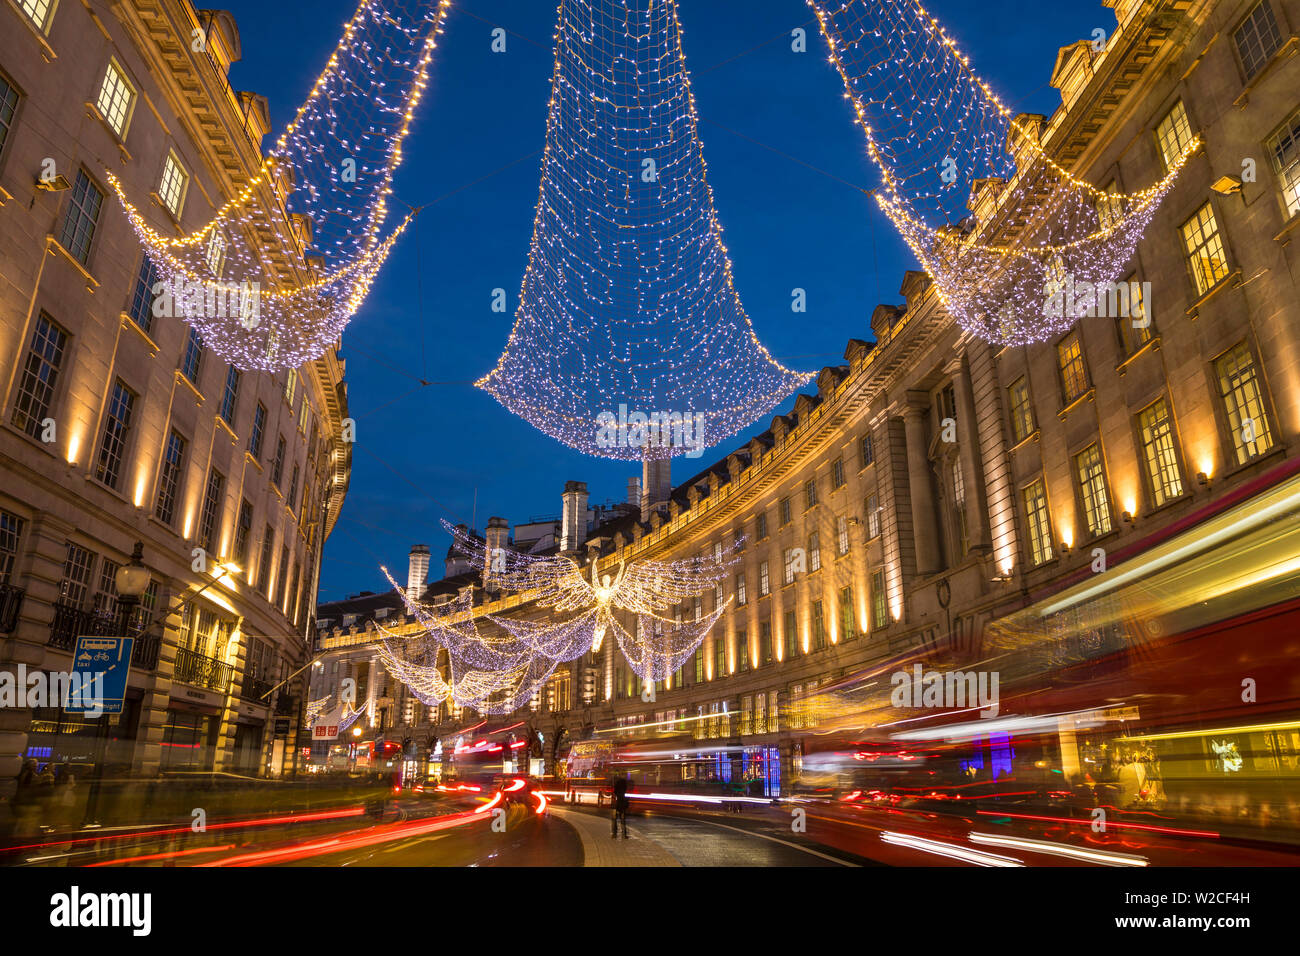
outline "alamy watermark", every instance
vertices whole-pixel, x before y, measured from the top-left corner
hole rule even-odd
[[[1053,277],[1045,281],[1043,315],[1047,317],[1076,319],[1088,317],[1132,318],[1136,328],[1146,327],[1149,323],[1147,315],[1151,299],[1151,282],[1119,282],[1097,283],[1076,280],[1071,273],[1062,277]]]
[[[979,706],[981,718],[995,718],[999,712],[999,694],[1000,674],[995,671],[933,671],[925,672],[921,664],[913,664],[912,671],[896,671],[891,676],[891,704],[896,707],[953,709]]]
[[[688,448],[685,458],[700,458],[706,447],[705,432],[707,415],[703,412],[653,412],[629,411],[627,404],[621,404],[617,412],[603,411],[596,416],[596,445],[601,448],[660,448],[673,449]]]
[[[61,707],[83,711],[87,717],[97,718],[103,715],[104,699],[102,693],[102,673],[27,671],[26,664],[18,663],[16,672],[0,671],[0,707],[33,708]]]
[[[261,291],[259,282],[246,280],[238,282],[221,280],[187,281],[181,278],[174,278],[170,281],[157,281],[151,289],[154,299],[152,312],[155,318],[237,318],[246,329],[255,329],[261,322]]]

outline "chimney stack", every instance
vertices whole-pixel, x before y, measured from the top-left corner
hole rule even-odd
[[[639,476],[632,476],[628,478],[627,493],[626,503],[639,509],[641,502],[641,480]]]
[[[646,523],[655,511],[667,507],[671,493],[671,457],[667,452],[646,448],[647,455],[643,460],[643,475],[641,483],[641,520]]]
[[[585,541],[587,530],[587,514],[588,494],[586,482],[567,481],[563,495],[563,503],[560,548],[561,552],[576,552]]]
[[[422,598],[427,586],[427,579],[430,560],[430,548],[426,545],[418,544],[410,549],[408,567],[408,579],[406,592],[409,599],[418,601]]]
[[[509,525],[506,519],[494,516],[489,518],[488,524],[485,532],[486,552],[486,558],[483,573],[484,587],[488,586],[490,573],[494,570],[494,562],[498,556],[499,552],[507,547],[509,532]]]

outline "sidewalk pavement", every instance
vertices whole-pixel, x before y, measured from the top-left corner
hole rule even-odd
[[[628,829],[629,837],[625,840],[620,833],[617,839],[611,838],[609,832],[610,821],[608,814],[598,816],[584,811],[572,810],[552,805],[548,811],[573,827],[580,834],[586,867],[678,867],[682,864],[658,844],[637,834],[634,818]]]

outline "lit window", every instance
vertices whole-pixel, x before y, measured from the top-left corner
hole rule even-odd
[[[795,549],[790,548],[785,550],[784,555],[784,582],[786,585],[793,583],[795,575]]]
[[[837,542],[838,554],[841,556],[848,554],[850,546],[848,527],[848,522],[846,516],[837,516],[836,520],[837,534]]]
[[[1116,225],[1122,221],[1124,213],[1124,202],[1116,182],[1112,181],[1106,188],[1096,202],[1096,210],[1098,215],[1100,228],[1104,230]]]
[[[842,458],[838,458],[832,462],[831,469],[831,481],[832,489],[836,489],[844,485],[845,479],[843,462]]]
[[[291,369],[287,372],[285,387],[285,401],[292,407],[295,398],[298,379],[298,374],[296,369]]]
[[[82,169],[78,171],[76,182],[66,208],[59,243],[75,259],[84,266],[88,261],[90,249],[96,230],[104,195]]]
[[[857,637],[857,629],[854,616],[852,588],[848,586],[841,588],[839,594],[839,605],[841,636],[841,640],[847,641]]]
[[[874,462],[874,453],[871,435],[869,433],[863,435],[860,441],[860,449],[861,463],[860,467],[866,467]]]
[[[798,653],[797,615],[794,609],[786,610],[783,617],[783,642],[784,646],[783,659],[787,661],[794,659]]]
[[[1189,120],[1183,103],[1180,99],[1159,123],[1156,130],[1156,136],[1166,169],[1170,169],[1192,140],[1192,135]]]
[[[770,591],[769,564],[766,560],[760,563],[759,586],[760,597],[768,595]]]
[[[1181,471],[1176,452],[1172,419],[1165,399],[1161,398],[1139,414],[1139,429],[1145,464],[1154,505],[1158,507],[1183,493],[1183,485]]]
[[[1268,3],[1260,2],[1233,35],[1247,79],[1251,79],[1264,67],[1281,45],[1281,37],[1275,17]]]
[[[1241,464],[1274,446],[1260,383],[1252,353],[1244,341],[1214,362],[1224,409],[1232,434],[1237,463]]]
[[[1053,559],[1050,524],[1045,487],[1042,478],[1038,478],[1022,490],[1022,499],[1028,528],[1029,554],[1032,565],[1036,567]]]
[[[747,603],[746,582],[745,575],[741,573],[736,576],[736,601],[737,605],[744,605]]]
[[[1117,326],[1122,348],[1128,353],[1133,353],[1150,341],[1153,335],[1153,322],[1147,312],[1149,305],[1143,297],[1142,286],[1133,276],[1125,282],[1129,290],[1129,301],[1128,316],[1120,315],[1116,317]]]
[[[1204,295],[1227,275],[1229,271],[1224,248],[1212,207],[1208,202],[1181,227],[1182,238],[1199,295]]]
[[[812,641],[812,650],[823,650],[826,646],[826,634],[823,605],[823,601],[812,601],[810,610]]]
[[[821,566],[819,536],[819,532],[814,532],[809,536],[808,551],[808,568],[811,573],[819,570]]]
[[[208,266],[216,278],[221,278],[226,248],[226,240],[219,230],[214,229],[209,240],[205,258]]]
[[[1282,187],[1282,196],[1288,216],[1294,216],[1300,213],[1300,110],[1296,110],[1288,119],[1281,130],[1267,141],[1268,150]]]
[[[810,509],[818,504],[818,499],[816,483],[815,479],[810,479],[805,482],[805,494],[806,508]]]
[[[1064,399],[1067,405],[1076,400],[1088,390],[1088,378],[1083,356],[1079,334],[1075,331],[1066,336],[1058,345],[1058,360],[1062,382]]]
[[[782,526],[790,523],[792,519],[792,508],[790,499],[787,497],[781,499],[779,505],[780,522]]]
[[[188,176],[174,153],[169,152],[166,161],[159,189],[159,196],[166,207],[174,217],[179,219],[188,181]]]
[[[19,0],[19,5],[27,16],[31,19],[34,25],[43,33],[48,33],[53,11],[54,3],[50,0]]]
[[[884,574],[884,570],[877,570],[872,572],[870,585],[872,602],[872,619],[871,623],[873,628],[880,628],[888,625],[888,616],[887,597]]]
[[[774,654],[771,625],[769,620],[763,620],[760,625],[759,664],[768,664],[772,662],[774,658]]]
[[[880,509],[877,495],[873,494],[866,498],[865,506],[869,538],[873,539],[879,536],[881,532]]]
[[[760,513],[756,518],[756,539],[760,541],[768,537],[766,513]]]
[[[18,90],[12,85],[4,75],[0,73],[0,154],[2,152],[12,126],[16,112],[19,96]]]
[[[98,110],[119,138],[125,138],[125,133],[135,95],[134,89],[115,60],[110,60],[96,105]]]
[[[37,318],[25,364],[22,371],[12,417],[12,424],[34,438],[39,438],[44,428],[43,421],[49,417],[67,343],[67,334],[52,322],[47,314],[41,312]]]
[[[1112,529],[1111,512],[1100,450],[1098,445],[1094,443],[1075,456],[1075,467],[1086,524],[1090,534],[1095,537],[1109,533]]]
[[[1018,444],[1028,438],[1034,432],[1034,425],[1033,414],[1027,382],[1025,378],[1021,377],[1008,388],[1011,414],[1011,421],[1014,443]]]

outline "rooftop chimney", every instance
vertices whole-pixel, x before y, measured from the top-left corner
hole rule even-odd
[[[587,530],[587,512],[588,494],[586,482],[567,481],[563,495],[563,505],[560,550],[564,552],[573,552],[578,550],[585,541]]]
[[[627,496],[626,500],[629,505],[639,508],[641,503],[641,480],[639,476],[628,477]]]
[[[414,545],[409,554],[407,592],[408,597],[412,600],[421,600],[427,585],[427,578],[430,560],[430,550],[428,546],[423,544]]]
[[[508,545],[509,525],[506,519],[494,516],[489,518],[485,534],[486,558],[483,573],[484,587],[488,586],[490,573],[501,568],[494,566],[498,558],[503,558],[502,552]]]
[[[662,457],[651,457],[654,452],[647,448],[647,454],[643,461],[643,476],[641,482],[641,521],[649,521],[652,512],[667,507],[671,492],[671,458],[665,451]]]

